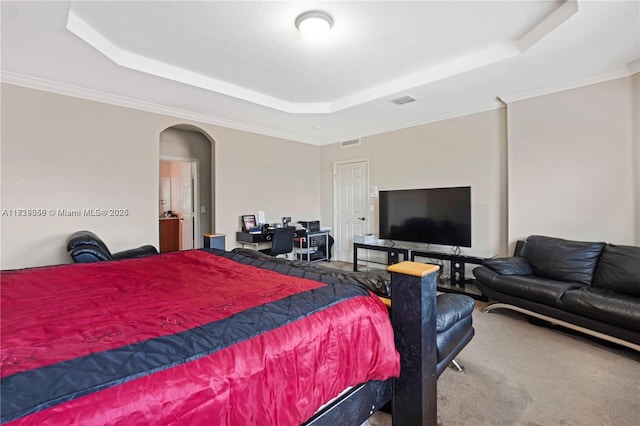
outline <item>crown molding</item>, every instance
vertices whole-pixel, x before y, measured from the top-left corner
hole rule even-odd
[[[509,95],[502,95],[498,96],[499,100],[507,104],[536,97],[542,96],[595,84],[626,77],[634,74],[640,70],[640,60],[636,60],[621,68],[605,73],[594,76],[587,77],[582,79],[570,81],[530,91]]]
[[[321,144],[318,140],[302,139],[297,135],[286,132],[275,131],[271,129],[203,114],[153,103],[76,86],[2,70],[0,74],[0,81],[5,83],[83,99],[98,102],[154,113],[187,120],[219,126],[303,143],[315,145]]]
[[[209,124],[318,146],[331,144],[346,140],[355,139],[403,129],[487,111],[500,108],[510,103],[603,82],[632,75],[640,71],[640,58],[617,70],[603,74],[523,93],[506,96],[497,96],[495,102],[475,107],[403,123],[401,125],[381,127],[363,134],[350,134],[336,139],[322,140],[301,138],[294,134],[216,117],[152,103],[67,84],[55,82],[43,79],[7,71],[0,71],[0,81],[10,84],[113,105],[160,114],[190,121]]]
[[[373,136],[389,132],[397,131],[409,128],[428,124],[446,120],[458,118],[474,114],[501,108],[505,106],[497,100],[496,101],[488,104],[447,113],[428,117],[423,119],[406,122],[396,126],[390,126],[378,128],[365,134],[353,135],[348,135],[340,140],[349,140]],[[338,141],[324,142],[322,145],[340,142]]]

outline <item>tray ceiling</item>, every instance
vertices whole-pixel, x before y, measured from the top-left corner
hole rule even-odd
[[[578,2],[546,1],[498,2],[493,1],[267,2],[184,2],[180,1],[114,2],[2,2],[2,81],[124,105],[315,144],[336,142],[500,106],[500,101],[630,74],[637,70],[640,53],[640,3],[635,1]],[[294,23],[299,13],[316,9],[329,13],[335,23],[326,40],[310,41],[299,35]],[[391,100],[407,95],[417,101],[399,106]]]

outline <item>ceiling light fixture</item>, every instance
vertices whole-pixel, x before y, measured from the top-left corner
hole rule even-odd
[[[297,28],[304,37],[313,40],[317,40],[322,38],[327,35],[333,24],[333,19],[327,13],[320,11],[308,11],[298,16],[295,21],[295,24]]]

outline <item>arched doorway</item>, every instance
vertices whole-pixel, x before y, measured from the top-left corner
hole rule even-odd
[[[158,177],[159,203],[160,251],[184,250],[203,247],[202,234],[214,232],[215,216],[215,184],[214,180],[215,152],[215,141],[203,130],[191,125],[174,125],[160,132],[159,143],[160,172]]]

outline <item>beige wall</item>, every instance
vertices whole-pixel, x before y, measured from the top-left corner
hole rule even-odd
[[[64,247],[67,236],[78,228],[96,231],[115,252],[145,243],[158,244],[157,212],[160,132],[172,126],[185,124],[197,127],[214,140],[215,232],[226,233],[227,249],[233,248],[240,215],[265,210],[268,222],[279,222],[282,216],[292,216],[294,220],[320,219],[324,226],[333,226],[333,164],[338,161],[368,158],[370,163],[370,184],[386,189],[472,185],[472,249],[505,256],[516,239],[535,233],[585,240],[604,240],[620,244],[640,245],[640,75],[516,102],[505,108],[363,138],[360,146],[342,149],[336,144],[318,147],[216,126],[3,84],[2,88],[1,209],[67,209],[128,208],[128,217],[2,217],[0,265],[2,269],[70,262]],[[376,211],[370,215],[369,232],[377,233],[377,199],[370,199]]]
[[[532,234],[551,235],[570,239],[605,241],[618,244],[639,244],[638,235],[638,154],[634,151],[632,139],[633,126],[632,113],[632,78],[629,77],[512,103],[508,105],[509,141],[509,241],[513,242]]]
[[[333,164],[338,161],[368,158],[370,162],[370,184],[386,189],[472,185],[472,244],[474,250],[504,255],[511,253],[516,241],[532,234],[542,234],[581,240],[602,240],[619,244],[640,245],[640,74],[629,77],[511,103],[508,108],[471,115],[364,138],[359,146],[343,148],[336,144],[322,147],[322,222],[333,223]],[[377,199],[369,199],[376,212],[370,213],[369,232],[378,233]]]
[[[221,128],[214,138],[216,142],[216,209],[218,213],[233,208],[234,215],[226,215],[223,220],[217,221],[227,229],[234,229],[234,235],[227,235],[227,249],[230,240],[235,243],[235,230],[240,230],[240,214],[256,214],[260,210],[264,211],[267,223],[281,222],[283,216],[291,216],[293,221],[316,219],[320,210],[320,148],[316,146],[226,129]],[[233,143],[219,144],[220,138],[229,139],[228,133],[234,133]]]
[[[506,200],[502,198],[506,192],[505,160],[506,150],[506,121],[504,108],[451,119],[363,138],[360,145],[342,149],[338,143],[322,147],[322,224],[333,224],[333,164],[339,161],[368,158],[370,166],[369,174],[370,186],[377,186],[379,190],[464,186],[472,186],[472,251],[477,252],[498,254],[503,252],[502,241],[506,241]],[[369,198],[375,211],[370,213],[369,232],[378,234],[378,198]]]
[[[633,174],[635,190],[634,208],[635,212],[635,244],[640,246],[640,73],[637,73],[632,76],[632,127],[633,149]]]
[[[114,252],[147,243],[158,245],[158,220],[159,134],[173,125],[189,124],[200,128],[215,141],[216,221],[214,231],[227,234],[227,249],[235,247],[235,233],[239,228],[239,215],[265,210],[268,221],[279,221],[283,214],[298,219],[316,217],[319,211],[320,176],[318,147],[211,125],[10,85],[2,83],[1,102],[1,209],[68,209],[127,208],[130,214],[125,217],[64,217],[48,215],[44,217],[1,217],[0,268],[5,269],[71,262],[64,247],[69,234],[80,229],[89,229],[101,236]]]

